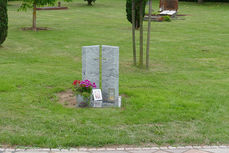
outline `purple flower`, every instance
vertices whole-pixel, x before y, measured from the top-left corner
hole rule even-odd
[[[96,84],[94,82],[92,86],[94,88],[96,88]]]

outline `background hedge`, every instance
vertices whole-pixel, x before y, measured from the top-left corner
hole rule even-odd
[[[8,26],[8,22],[7,7],[7,0],[0,0],[0,45],[4,42],[7,36]]]

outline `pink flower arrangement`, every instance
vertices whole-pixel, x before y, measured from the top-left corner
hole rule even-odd
[[[73,85],[73,90],[76,94],[80,94],[85,96],[86,97],[90,96],[91,93],[93,88],[96,88],[96,84],[94,83],[92,83],[88,80],[80,81],[82,80],[75,80],[72,85]]]

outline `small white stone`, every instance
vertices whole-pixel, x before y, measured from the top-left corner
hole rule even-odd
[[[203,147],[199,146],[193,146],[193,149],[201,149]]]
[[[17,148],[19,149],[15,149],[16,152],[21,151],[25,151],[25,149]]]
[[[52,149],[48,148],[40,148],[42,149],[38,149],[38,151],[50,151]]]
[[[89,149],[85,148],[79,148],[79,151],[87,151]]]
[[[204,146],[201,148],[206,149],[211,149],[211,146]]]
[[[218,149],[220,147],[216,146],[210,146],[214,149]]]
[[[88,151],[96,151],[98,149],[94,148],[89,148]]]
[[[38,150],[35,150],[31,151],[27,151],[15,152],[18,153],[50,153],[48,152],[42,152]]]
[[[193,146],[185,146],[186,149],[193,149]]]
[[[118,148],[116,149],[120,151],[121,149],[121,151],[126,149],[124,148]]]
[[[114,148],[106,148],[106,150],[111,151],[117,150]]]
[[[2,151],[6,150],[4,148],[0,148],[0,151],[4,152]]]
[[[221,148],[229,148],[229,146],[228,146],[227,146],[222,145],[217,147]]]
[[[69,149],[61,149],[61,152],[69,152]]]
[[[152,150],[159,150],[161,148],[157,147],[151,147]]]
[[[51,152],[60,152],[62,150],[60,149],[51,149]]]
[[[165,150],[169,148],[167,147],[160,147],[161,150]]]
[[[134,150],[144,150],[141,148],[134,148]],[[150,149],[151,149],[151,148],[150,147]]]
[[[12,152],[16,150],[14,149],[10,149],[12,148],[8,149],[5,149],[4,153],[5,152]]]
[[[143,150],[150,150],[152,148],[148,147],[144,147],[144,148],[141,149]]]
[[[125,148],[125,150],[134,150],[134,148]]]
[[[183,146],[178,146],[177,149],[185,149],[185,147]]]
[[[79,151],[78,148],[70,148],[69,151]]]
[[[168,149],[172,149],[170,150],[175,149],[176,149],[176,147],[168,146]]]
[[[107,149],[103,148],[97,148],[97,151],[105,151]]]

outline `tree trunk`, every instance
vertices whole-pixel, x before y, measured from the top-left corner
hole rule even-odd
[[[141,0],[140,3],[140,14],[139,12],[140,16],[140,55],[139,66],[142,67],[143,65],[143,0]]]
[[[149,0],[149,9],[148,24],[148,28],[147,43],[146,58],[146,68],[149,68],[149,57],[150,43],[151,29],[151,22],[152,8],[152,0]]]
[[[88,5],[91,6],[92,4],[92,0],[88,0]]]
[[[198,0],[198,3],[203,3],[203,0]]]
[[[135,0],[132,0],[132,39],[133,43],[132,41],[133,45],[133,62],[135,66],[136,64],[136,48],[135,33]]]
[[[34,3],[33,6],[33,21],[32,30],[35,31],[37,30],[36,23],[36,3]]]

